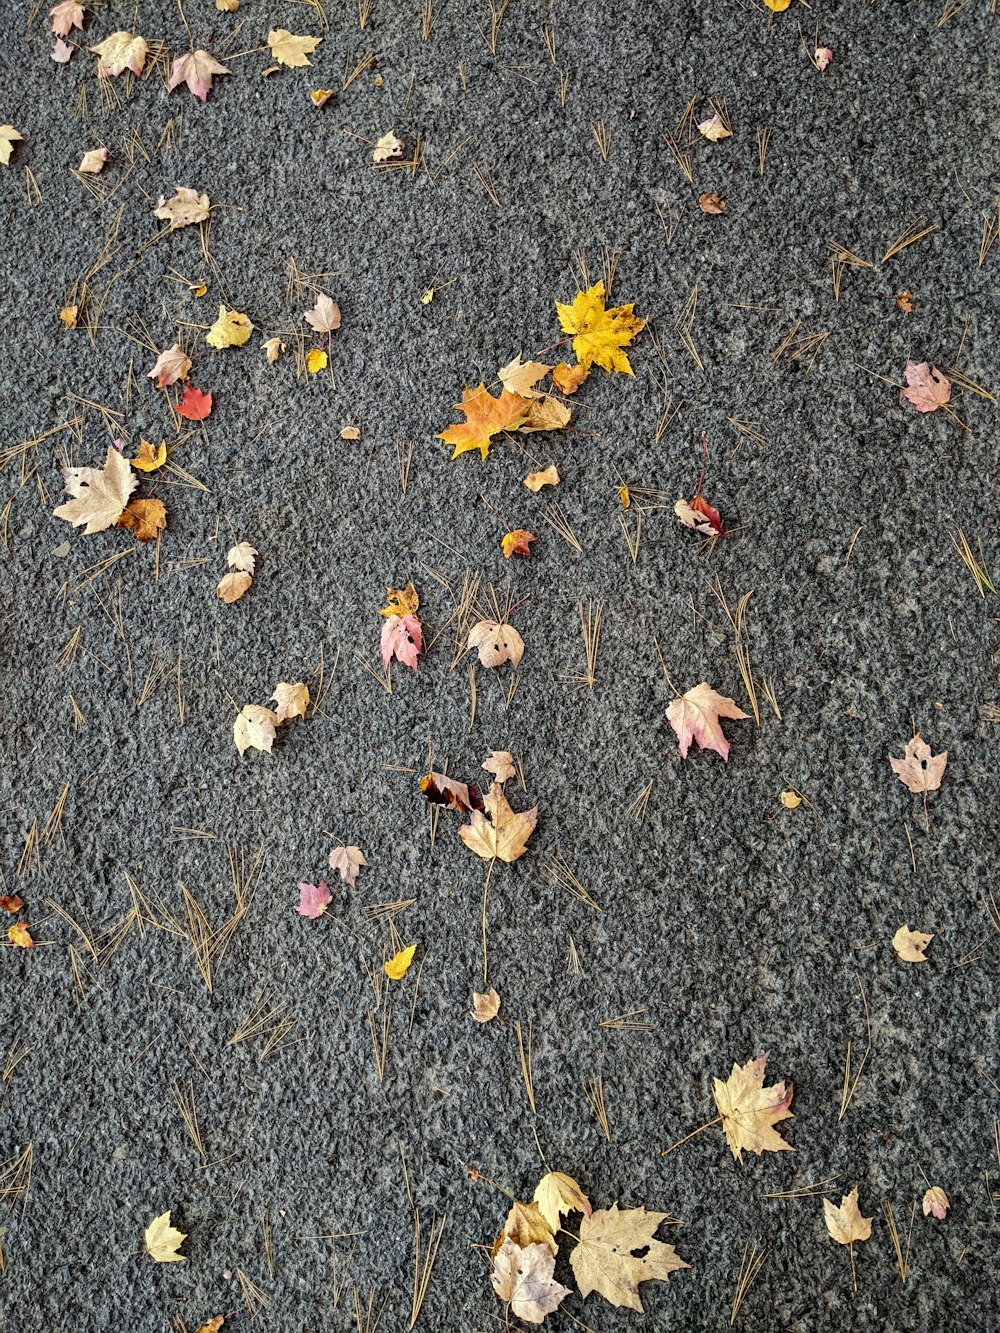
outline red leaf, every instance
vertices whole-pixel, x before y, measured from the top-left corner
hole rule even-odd
[[[182,399],[176,406],[176,410],[179,416],[194,421],[201,421],[208,417],[212,411],[213,401],[211,393],[204,393],[193,386],[189,384],[185,389]]]

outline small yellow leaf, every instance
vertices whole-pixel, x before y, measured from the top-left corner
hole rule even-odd
[[[927,947],[932,939],[933,935],[917,931],[911,931],[905,923],[899,927],[892,940],[893,948],[901,960],[911,963],[923,963],[927,961],[925,953]]]
[[[323,106],[330,98],[334,96],[334,90],[330,89],[317,89],[309,93],[310,101],[318,108]]]
[[[79,313],[79,306],[75,305],[69,305],[60,309],[59,313],[59,317],[66,327],[70,329],[75,329],[77,325]]]
[[[196,285],[192,285],[189,289],[190,291],[195,297],[200,298],[207,294],[208,289],[208,285],[202,282]]]
[[[314,374],[327,367],[328,361],[328,357],[326,352],[320,349],[314,348],[309,350],[307,357],[307,368],[310,374]]]
[[[34,947],[34,942],[30,934],[28,926],[23,923],[19,922],[12,925],[8,928],[8,939],[13,946],[20,948],[30,948]]]
[[[764,0],[765,6],[773,12],[778,13],[783,12],[789,8],[792,0]]]
[[[629,509],[631,502],[631,498],[630,491],[627,485],[622,485],[618,490],[618,497],[624,509]]]
[[[316,50],[322,39],[304,35],[295,35],[286,29],[277,29],[269,32],[267,41],[273,57],[279,64],[294,68],[312,65],[307,56]]]
[[[225,305],[220,305],[218,319],[206,336],[206,342],[215,349],[222,349],[234,346],[243,346],[249,339],[253,326],[247,315],[236,311],[229,311]]]
[[[793,791],[787,790],[783,790],[780,794],[780,800],[783,807],[789,810],[795,810],[801,803],[802,797]]]
[[[160,468],[167,460],[167,447],[165,439],[155,449],[149,441],[141,439],[138,454],[135,458],[129,460],[132,467],[144,472],[150,472]]]
[[[144,1235],[146,1251],[156,1263],[185,1261],[185,1257],[177,1252],[181,1243],[186,1239],[186,1235],[170,1225],[170,1210],[154,1219],[146,1229]]]
[[[422,304],[428,305],[434,298],[435,292],[435,288],[431,287],[424,291],[420,299]]]
[[[359,427],[352,425],[348,425],[341,429],[339,433],[339,438],[351,441],[357,441],[361,439],[361,431]]]
[[[524,483],[532,492],[536,493],[542,488],[549,485],[553,486],[559,484],[560,478],[558,471],[554,464],[541,471],[532,472],[524,479]]]
[[[413,944],[401,950],[383,964],[386,976],[397,981],[402,979],[408,970],[414,958],[417,946]]]

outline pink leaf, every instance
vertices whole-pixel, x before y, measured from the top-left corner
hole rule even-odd
[[[948,403],[951,396],[951,383],[943,373],[926,362],[916,363],[910,360],[905,367],[905,376],[907,387],[902,390],[902,396],[912,403],[918,412],[929,413]]]
[[[409,614],[405,616],[392,615],[388,617],[383,627],[381,638],[381,652],[384,667],[388,668],[390,661],[394,657],[403,664],[417,671],[417,658],[422,649],[422,625],[415,615]]]
[[[300,915],[312,919],[317,919],[324,913],[331,900],[331,893],[324,879],[320,879],[318,886],[304,882],[299,884],[300,901],[296,910]]]

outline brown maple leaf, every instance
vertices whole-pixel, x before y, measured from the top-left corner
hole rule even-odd
[[[117,521],[116,527],[130,529],[137,540],[144,542],[155,540],[166,526],[166,509],[161,500],[153,498],[132,500],[126,507]]]
[[[742,1152],[750,1151],[759,1155],[766,1151],[794,1151],[774,1130],[773,1125],[793,1115],[788,1109],[793,1095],[793,1085],[780,1082],[765,1089],[763,1085],[765,1067],[769,1052],[765,1052],[762,1056],[748,1061],[742,1067],[734,1064],[728,1080],[713,1079],[713,1098],[719,1111],[728,1143],[735,1159],[742,1162]]]
[[[906,786],[911,793],[918,794],[939,789],[948,759],[948,750],[944,751],[936,755],[932,755],[931,749],[922,739],[918,731],[911,739],[906,746],[903,759],[889,756],[892,769]]]

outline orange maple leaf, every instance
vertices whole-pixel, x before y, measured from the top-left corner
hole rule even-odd
[[[479,449],[483,459],[487,459],[493,438],[502,431],[514,431],[523,424],[529,412],[530,402],[504,388],[498,399],[494,398],[482,383],[475,389],[465,388],[463,400],[455,406],[455,410],[463,413],[467,419],[465,423],[450,426],[436,437],[455,447],[452,460],[470,450]]]
[[[537,539],[534,534],[522,529],[516,529],[505,534],[501,542],[501,548],[506,559],[510,560],[514,554],[525,556],[530,556],[529,544]]]
[[[139,499],[131,502],[125,509],[118,520],[116,526],[131,529],[137,540],[144,542],[156,539],[161,531],[166,527],[166,511],[162,501],[155,499]]]

